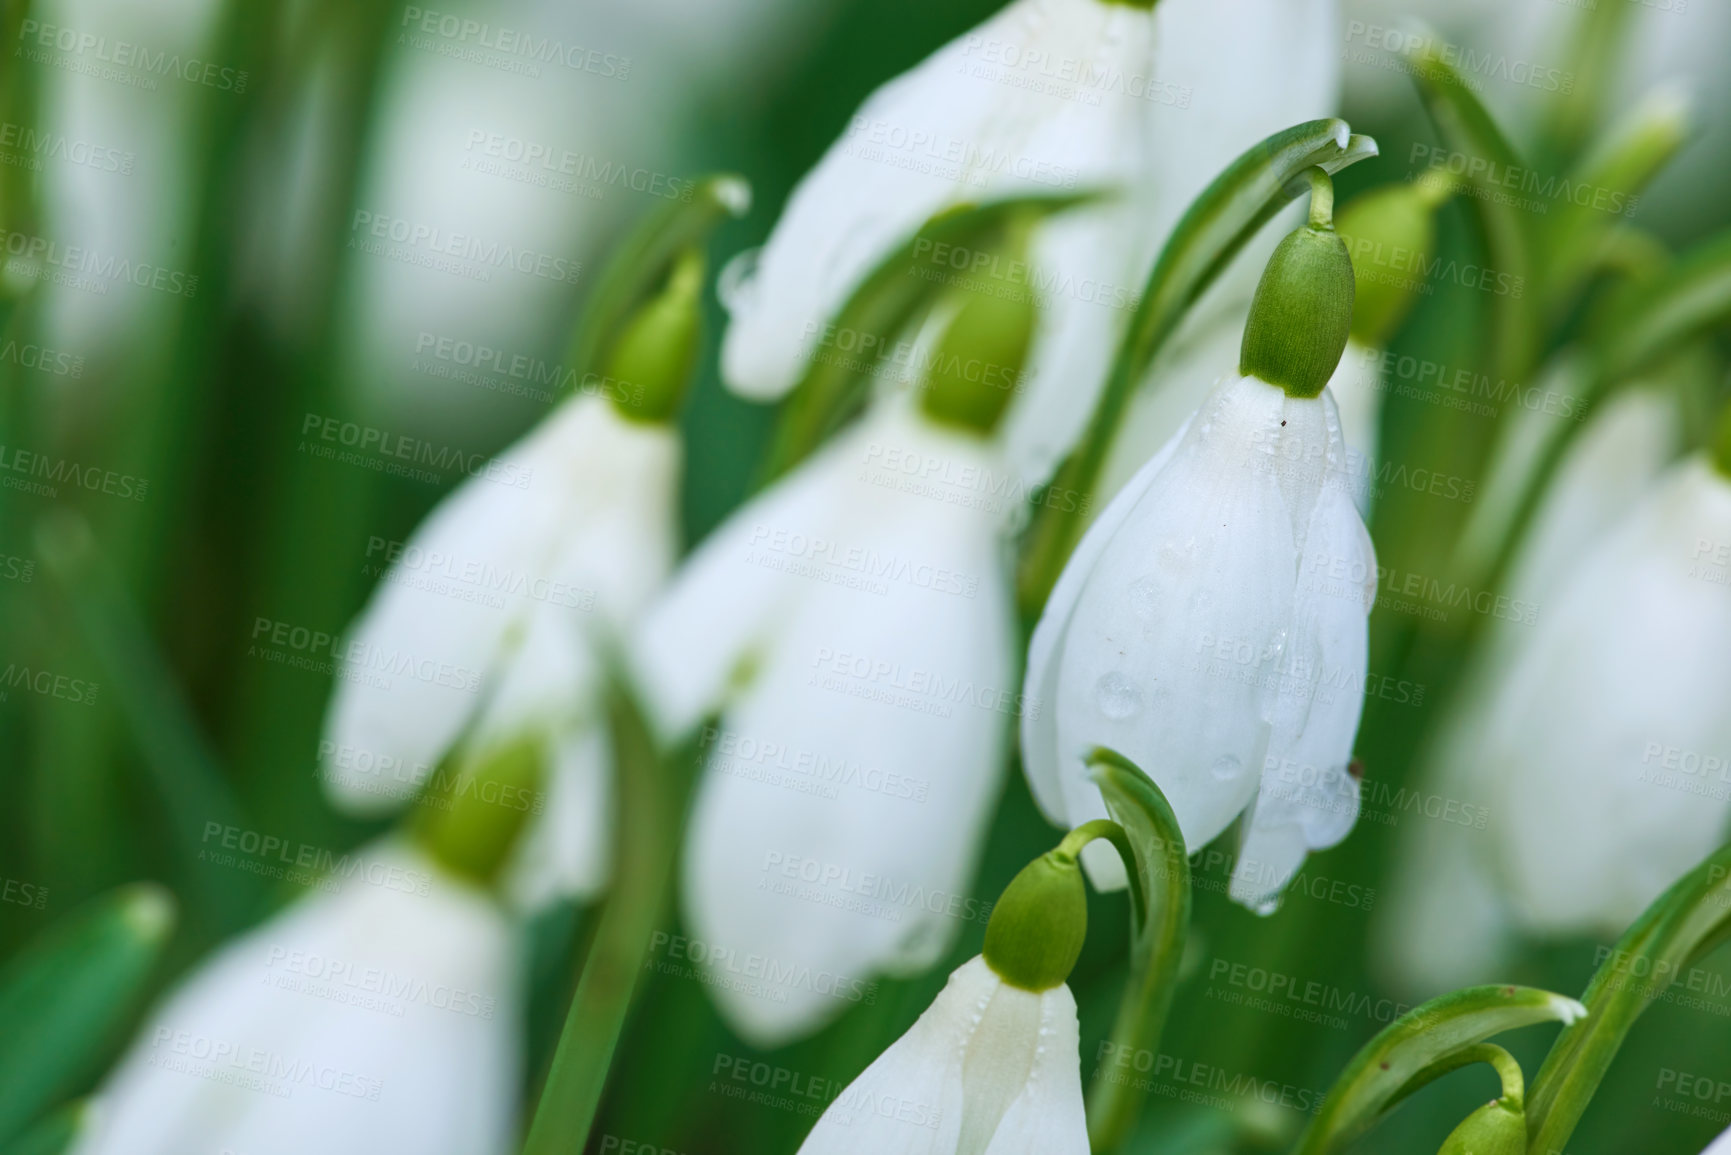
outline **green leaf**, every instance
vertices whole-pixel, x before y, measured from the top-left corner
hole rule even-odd
[[[768,458],[764,479],[773,480],[799,464],[864,406],[877,365],[888,354],[896,338],[935,296],[939,288],[929,276],[931,260],[921,259],[941,245],[979,253],[999,249],[1015,229],[1099,198],[1097,192],[1011,198],[978,205],[960,205],[934,217],[884,260],[859,284],[832,323],[836,329],[877,338],[876,352],[868,357],[831,359],[813,358],[789,395]]]
[[[1214,282],[1246,243],[1291,200],[1311,189],[1306,170],[1319,166],[1331,174],[1377,153],[1374,139],[1352,135],[1345,120],[1329,119],[1304,123],[1277,133],[1245,152],[1221,173],[1190,206],[1163,246],[1117,355],[1085,435],[1051,484],[1055,493],[1092,494],[1124,412],[1155,359],[1190,308]],[[1026,537],[1019,586],[1019,603],[1025,620],[1036,618],[1081,535],[1085,523],[1079,514],[1050,503],[1039,506]]]
[[[1594,358],[1594,395],[1648,368],[1696,336],[1731,320],[1731,231],[1698,245],[1664,272],[1625,294],[1601,316],[1596,339],[1591,347]]]
[[[695,181],[690,199],[666,202],[645,218],[615,251],[582,309],[566,364],[579,383],[587,374],[601,371],[611,344],[623,330],[629,317],[661,288],[677,259],[688,250],[705,244],[712,230],[725,218],[743,216],[750,206],[751,189],[743,177],[720,173]]]
[[[1371,1127],[1399,1100],[1447,1069],[1453,1055],[1504,1031],[1548,1021],[1575,1022],[1587,1012],[1573,1000],[1543,990],[1512,986],[1481,986],[1453,992],[1414,1009],[1383,1030],[1355,1056],[1327,1096],[1324,1106],[1302,1138],[1295,1155],[1322,1155],[1338,1150]]]
[[[1493,372],[1507,382],[1523,382],[1539,360],[1542,330],[1533,258],[1530,215],[1516,205],[1499,183],[1509,171],[1528,167],[1472,90],[1469,80],[1438,54],[1439,39],[1426,36],[1425,46],[1414,55],[1411,69],[1428,112],[1450,149],[1466,158],[1465,180],[1483,194],[1468,198],[1484,233],[1487,265],[1517,289],[1493,299],[1491,348]]]
[[[1114,839],[1129,875],[1132,929],[1129,976],[1112,1034],[1113,1056],[1156,1053],[1174,996],[1188,932],[1192,897],[1188,858],[1180,826],[1159,787],[1133,763],[1113,751],[1101,748],[1091,752],[1087,760],[1111,817],[1122,830],[1125,842]],[[1095,1153],[1118,1150],[1133,1134],[1145,1095],[1134,1078],[1112,1079],[1110,1062],[1101,1064],[1090,1092],[1089,1137]]]
[[[1591,981],[1583,999],[1590,1016],[1570,1026],[1557,1039],[1538,1074],[1527,1102],[1532,1151],[1563,1150],[1635,1020],[1688,968],[1731,935],[1731,845],[1716,852],[1657,899],[1629,929]]]
[[[246,826],[244,811],[172,670],[107,556],[100,550],[86,521],[65,509],[45,516],[36,526],[36,543],[46,573],[71,610],[69,616],[98,661],[166,813],[185,892],[191,897],[187,920],[228,932],[245,925],[261,905],[263,884],[256,876],[244,872],[211,870],[202,857],[209,825]]]
[[[0,976],[0,1102],[0,1144],[12,1140],[45,1111],[76,1090],[120,1033],[152,974],[174,922],[174,904],[166,891],[152,884],[136,884],[111,893],[69,915],[24,949]]]
[[[697,764],[696,751],[689,747],[659,753],[642,708],[616,665],[609,680],[608,710],[615,782],[619,783],[612,885],[599,917],[523,1149],[524,1155],[560,1155],[585,1149],[653,938],[667,907],[690,776],[683,768]]]

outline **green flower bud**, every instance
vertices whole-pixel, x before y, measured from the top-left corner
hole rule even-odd
[[[1439,1155],[1526,1155],[1527,1128],[1524,1112],[1519,1104],[1505,1098],[1496,1100],[1477,1110],[1458,1126],[1440,1148]]]
[[[1047,853],[1024,868],[1005,890],[993,910],[986,932],[983,954],[986,963],[1007,984],[1036,993],[1064,985],[1078,959],[1086,934],[1086,891],[1076,856],[1062,848]]]
[[[1454,183],[1443,174],[1429,173],[1415,183],[1383,186],[1355,199],[1341,211],[1336,224],[1355,266],[1356,294],[1350,335],[1362,345],[1383,349],[1409,313],[1423,287],[1423,270],[1428,267],[1436,242],[1435,212],[1453,193]]]
[[[1282,388],[1292,397],[1318,397],[1333,374],[1346,347],[1353,314],[1355,290],[1353,269],[1346,245],[1331,226],[1332,186],[1320,169],[1312,169],[1311,223],[1289,234],[1274,251],[1254,295],[1241,346],[1239,373]]]
[[[996,428],[1020,382],[1037,319],[1037,308],[1031,294],[998,295],[964,292],[964,300],[939,341],[922,400],[923,409],[933,420],[988,435]]]
[[[533,803],[542,781],[546,755],[540,739],[526,735],[514,741],[490,747],[473,756],[462,755],[459,770],[448,776],[442,764],[421,800],[411,832],[430,855],[452,873],[486,886],[495,882],[534,808]]]
[[[688,250],[676,261],[663,292],[640,307],[626,323],[606,355],[604,375],[614,383],[609,392],[620,412],[633,419],[650,423],[668,422],[676,418],[696,369],[700,348],[705,259],[698,250]]]

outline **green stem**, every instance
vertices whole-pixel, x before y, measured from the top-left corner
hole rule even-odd
[[[613,883],[588,953],[523,1149],[523,1155],[574,1155],[585,1149],[644,963],[670,891],[683,805],[683,779],[673,773],[674,761],[660,757],[636,703],[616,680],[611,694],[610,714],[619,805]]]
[[[1106,1059],[1097,1069],[1089,1092],[1088,1119],[1091,1148],[1098,1155],[1121,1150],[1134,1133],[1146,1094],[1145,1083],[1133,1077],[1134,1066],[1110,1074],[1118,1059],[1157,1051],[1172,1004],[1188,933],[1192,898],[1188,860],[1180,827],[1161,791],[1137,766],[1110,750],[1097,749],[1087,759],[1115,821],[1108,830],[1097,821],[1083,825],[1066,838],[1063,845],[1105,836],[1117,847],[1131,882],[1132,930],[1130,973],[1115,1022]]]
[[[1324,231],[1333,231],[1334,188],[1331,179],[1325,170],[1319,167],[1312,167],[1304,172],[1310,184],[1309,227]]]

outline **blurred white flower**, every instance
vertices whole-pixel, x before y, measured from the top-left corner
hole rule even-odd
[[[876,92],[794,194],[750,276],[729,296],[732,321],[723,351],[725,378],[747,397],[777,398],[794,385],[819,333],[870,269],[934,215],[952,206],[1009,196],[1099,188],[1117,192],[1114,200],[1057,218],[1040,230],[1029,258],[1039,274],[1042,321],[1024,396],[1007,418],[1008,458],[1026,481],[1043,481],[1081,431],[1158,244],[1195,195],[1235,156],[1274,130],[1333,112],[1338,71],[1333,35],[1334,0],[1163,0],[1152,12],[1101,0],[1015,0],[994,17]]]
[[[891,399],[731,518],[698,549],[642,624],[631,651],[638,679],[662,730],[680,735],[719,710],[720,724],[702,733],[707,765],[695,804],[684,861],[685,917],[713,967],[753,956],[788,983],[724,981],[710,987],[730,1021],[747,1037],[769,1045],[811,1030],[861,996],[877,971],[922,969],[938,959],[971,907],[963,894],[999,783],[1015,701],[1013,625],[1001,513],[1004,466],[988,440],[931,421],[903,400]]]
[[[1192,848],[1210,842],[1250,805],[1231,891],[1238,901],[1268,911],[1310,850],[1333,846],[1350,831],[1358,812],[1358,783],[1348,769],[1367,674],[1367,617],[1375,589],[1375,553],[1347,489],[1339,418],[1327,393],[1301,400],[1255,378],[1232,375],[1215,386],[1194,419],[1121,491],[1084,538],[1061,576],[1032,639],[1024,697],[1056,707],[1022,718],[1023,758],[1037,799],[1052,821],[1070,827],[1107,814],[1082,758],[1093,746],[1110,745],[1144,768],[1165,792]],[[1089,848],[1084,858],[1099,885],[1123,885],[1117,858]]]
[[[1672,882],[1723,841],[1731,811],[1731,724],[1721,706],[1731,689],[1731,590],[1731,481],[1698,456],[1674,466],[1627,514],[1589,528],[1576,518],[1540,538],[1535,564],[1550,584],[1515,586],[1519,596],[1544,599],[1529,632],[1506,625],[1491,639],[1466,693],[1446,724],[1430,765],[1436,787],[1480,799],[1489,811],[1488,832],[1476,838],[1438,829],[1414,840],[1399,871],[1384,947],[1400,972],[1415,982],[1477,980],[1497,965],[1512,929],[1541,936],[1620,931]],[[1623,415],[1624,460],[1637,465],[1658,447],[1632,404]],[[1644,487],[1626,477],[1618,499],[1625,505]],[[1574,551],[1556,548],[1573,529]]]
[[[1731,1129],[1721,1134],[1701,1155],[1731,1155]]]
[[[380,814],[402,806],[462,739],[476,755],[531,734],[543,741],[546,763],[547,820],[527,835],[524,852],[544,869],[515,871],[520,897],[533,901],[551,890],[582,895],[603,884],[607,858],[607,754],[598,719],[601,670],[593,646],[600,635],[624,630],[665,579],[676,551],[676,496],[681,450],[676,429],[626,418],[606,399],[584,395],[565,402],[527,437],[473,474],[402,546],[375,541],[377,564],[388,564],[369,603],[339,648],[340,671],[320,748],[326,786],[334,802],[354,814]]]
[[[454,880],[417,849],[386,842],[356,853],[354,873],[336,872],[326,882],[342,889],[306,899],[227,946],[192,974],[155,1013],[97,1096],[93,1122],[72,1149],[76,1155],[304,1155],[308,1150],[343,1155],[413,1150],[418,1155],[501,1155],[514,1149],[520,1056],[519,961],[510,921],[489,897]]]
[[[1065,984],[1037,994],[1003,982],[979,956],[957,968],[930,1008],[829,1106],[800,1149],[801,1155],[883,1155],[890,1152],[920,1152],[926,1155],[1085,1155],[1089,1150],[1079,1064],[1079,1028],[1075,1000]]]

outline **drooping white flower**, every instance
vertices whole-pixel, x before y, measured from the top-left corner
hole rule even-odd
[[[1054,703],[1056,708],[1022,719],[1023,757],[1036,798],[1052,820],[1068,827],[1107,814],[1082,760],[1089,748],[1110,745],[1144,768],[1166,793],[1189,846],[1203,846],[1250,806],[1232,890],[1238,900],[1267,911],[1310,850],[1332,846],[1350,831],[1358,812],[1358,784],[1348,769],[1362,702],[1368,647],[1366,620],[1375,589],[1375,553],[1349,493],[1339,418],[1329,394],[1299,399],[1254,377],[1230,376],[1215,386],[1192,421],[1121,491],[1082,540],[1054,590],[1032,640],[1025,698]],[[1122,884],[1121,866],[1091,847],[1086,860],[1097,882]]]
[[[1159,244],[1196,194],[1235,156],[1278,128],[1333,112],[1338,78],[1331,0],[1162,0],[1153,10],[1100,0],[1014,0],[995,16],[874,93],[795,193],[753,270],[728,301],[732,317],[723,352],[724,375],[735,390],[755,398],[779,397],[795,384],[820,332],[868,272],[944,208],[1011,196],[1099,188],[1114,191],[1114,199],[1057,218],[1041,229],[1029,255],[1039,272],[1042,326],[1027,371],[1027,389],[1005,422],[1009,460],[1026,481],[1043,481],[1076,439],[1103,382],[1114,347]]]
[[[731,518],[696,551],[638,630],[631,652],[638,681],[662,730],[677,735],[718,711],[719,724],[701,735],[706,765],[690,822],[682,892],[687,922],[712,967],[757,958],[750,982],[730,974],[709,987],[731,1022],[746,1036],[769,1044],[800,1035],[862,997],[876,973],[930,966],[954,936],[978,845],[998,784],[1016,700],[1009,585],[1001,527],[1014,501],[1001,493],[1005,468],[986,439],[938,424],[899,400],[890,400]]]
[[[1384,915],[1378,927],[1379,950],[1391,979],[1415,994],[1496,979],[1511,933],[1525,922],[1511,903],[1504,844],[1554,820],[1558,811],[1519,815],[1501,808],[1513,799],[1501,775],[1518,772],[1488,749],[1492,722],[1515,687],[1514,672],[1529,667],[1525,693],[1552,696],[1535,682],[1540,631],[1554,634],[1556,617],[1607,543],[1611,527],[1626,526],[1679,444],[1678,412],[1674,399],[1660,388],[1628,388],[1590,422],[1559,467],[1510,571],[1503,617],[1494,617],[1432,744],[1422,757],[1420,779],[1426,794],[1452,800],[1462,813],[1479,816],[1471,823],[1421,822],[1402,842]],[[1605,641],[1613,621],[1634,607],[1595,606],[1592,636]],[[1591,762],[1568,770],[1582,779],[1570,792],[1599,790],[1586,776],[1607,766],[1603,752]],[[1602,701],[1621,697],[1622,674],[1616,682],[1594,688],[1590,714],[1601,718]],[[1613,860],[1627,854],[1626,844],[1582,848],[1583,852]],[[1558,695],[1586,690],[1573,674],[1555,688]],[[1546,757],[1551,785],[1560,787],[1555,758]]]
[[[531,734],[539,737],[547,758],[546,822],[528,834],[524,854],[541,868],[517,871],[523,898],[539,898],[551,890],[585,895],[602,883],[606,860],[607,758],[596,720],[600,670],[593,647],[598,633],[624,629],[666,577],[676,551],[675,507],[680,455],[678,432],[664,424],[635,421],[600,396],[581,395],[562,404],[537,429],[469,479],[402,546],[375,541],[376,562],[387,567],[376,591],[340,648],[341,666],[320,749],[327,791],[338,805],[354,813],[379,814],[402,806],[462,738],[478,751]]]
[[[800,1148],[801,1155],[960,1155],[1085,1155],[1089,1150],[1079,1064],[1079,1028],[1075,1000],[1066,985],[1035,993],[1006,983],[978,956],[955,971],[928,1011],[831,1104]]]
[[[182,1155],[233,1151],[256,1155],[374,1155],[388,1150],[428,1155],[501,1155],[514,1149],[520,1056],[519,961],[510,921],[490,897],[449,877],[429,858],[408,846],[384,842],[355,855],[353,872],[339,869],[321,884],[336,891],[316,893],[227,946],[195,972],[158,1008],[98,1095],[94,1120],[72,1149],[79,1155]]]

